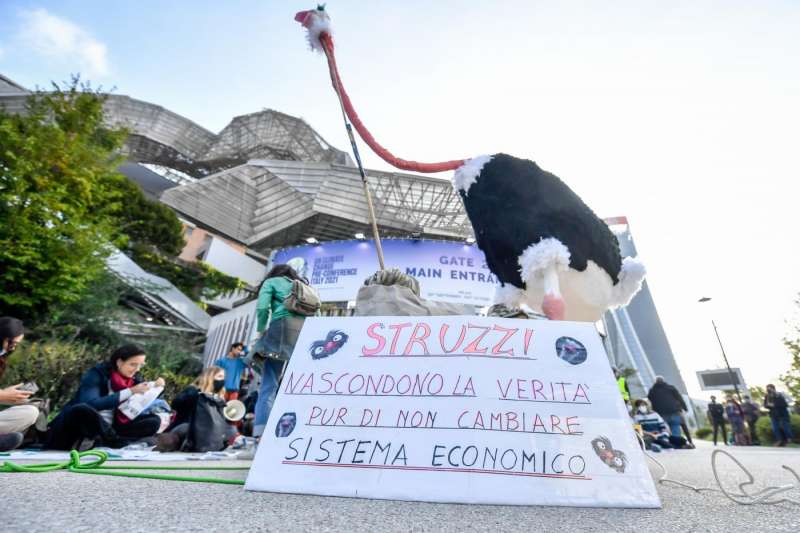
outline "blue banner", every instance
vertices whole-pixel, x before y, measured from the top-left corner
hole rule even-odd
[[[477,246],[443,241],[395,239],[382,240],[386,268],[396,267],[420,281],[422,298],[435,301],[482,306],[489,305],[498,282],[486,264],[484,255]],[[379,269],[374,243],[370,240],[352,240],[348,241],[335,241],[289,248],[278,251],[273,259],[275,263],[290,263],[317,288],[324,302],[355,300],[357,292],[367,278]]]

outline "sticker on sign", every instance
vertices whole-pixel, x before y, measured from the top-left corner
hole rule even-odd
[[[657,508],[661,505],[600,339],[592,324],[463,316],[425,317],[310,318],[306,321],[281,385],[245,487],[249,490],[437,502]]]

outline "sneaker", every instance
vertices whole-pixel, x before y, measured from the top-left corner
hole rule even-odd
[[[23,434],[18,432],[11,432],[13,433],[0,434],[0,451],[8,451],[13,450],[20,446],[23,442],[24,438]]]
[[[661,446],[655,443],[652,443],[650,446],[650,451],[654,452],[655,453],[660,453],[662,450]]]

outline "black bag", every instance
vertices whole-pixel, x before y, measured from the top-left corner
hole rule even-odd
[[[224,416],[225,402],[222,398],[204,393],[199,393],[196,407],[190,421],[189,430],[181,450],[189,452],[199,452],[220,451],[225,448],[226,431],[228,424]]]

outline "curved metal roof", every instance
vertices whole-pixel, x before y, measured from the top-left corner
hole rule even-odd
[[[353,238],[355,233],[370,234],[368,211],[358,170],[351,167],[326,163],[271,160],[252,160],[247,164],[223,171],[191,184],[185,184],[165,191],[160,200],[185,216],[244,244],[258,252],[265,253],[272,249],[303,243],[310,236],[322,241]],[[417,233],[419,237],[445,239],[463,239],[473,234],[459,197],[448,180],[405,174],[366,170],[373,195],[381,236],[407,236]]]
[[[345,165],[352,164],[348,154],[331,146],[302,119],[269,109],[236,117],[217,135],[192,121],[161,106],[122,95],[108,94],[106,98],[104,120],[110,126],[127,128],[130,133],[125,146],[126,155],[133,162],[154,164],[177,170],[196,178],[201,178],[227,168],[238,166],[253,158],[328,162]],[[30,92],[6,77],[0,76],[0,104],[10,112],[23,113]]]

